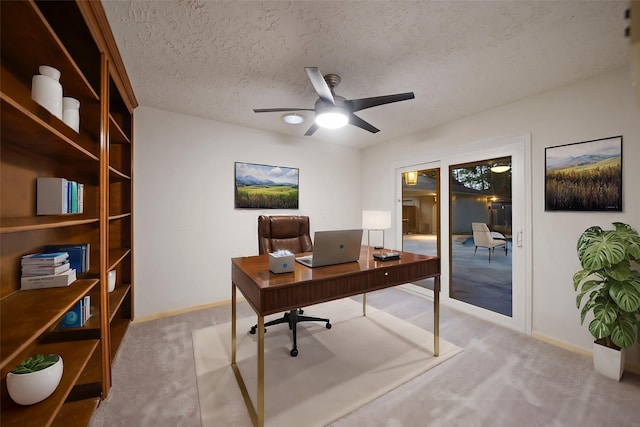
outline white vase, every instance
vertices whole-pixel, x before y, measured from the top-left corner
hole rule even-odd
[[[593,345],[593,356],[594,370],[599,373],[609,378],[619,381],[624,371],[625,359],[625,349],[618,350],[601,345],[594,342]]]
[[[108,272],[108,292],[112,292],[115,290],[116,282],[116,270],[112,270]]]
[[[62,119],[65,124],[70,127],[77,132],[79,132],[79,123],[80,119],[79,114],[80,103],[77,99],[70,97],[63,97],[63,108]]]
[[[6,377],[7,388],[9,395],[17,404],[24,405],[31,405],[39,402],[50,396],[56,389],[62,377],[63,371],[63,364],[62,357],[59,356],[58,362],[42,370],[30,373],[16,374],[9,372]]]
[[[62,86],[59,81],[60,76],[60,72],[55,68],[43,65],[39,67],[40,75],[34,75],[32,81],[32,99],[46,109],[55,116],[62,120],[63,106],[62,102],[63,94]]]

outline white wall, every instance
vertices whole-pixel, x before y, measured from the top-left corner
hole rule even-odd
[[[597,224],[608,228],[613,221],[627,222],[640,231],[640,109],[635,102],[628,69],[623,69],[556,90],[551,91],[404,138],[386,143],[363,151],[363,204],[376,204],[382,209],[394,210],[393,181],[374,188],[366,184],[383,171],[390,177],[394,164],[406,159],[428,159],[430,150],[462,145],[509,135],[532,134],[532,186],[533,272],[532,332],[589,350],[593,339],[585,326],[580,325],[579,312],[576,308],[572,280],[573,273],[580,268],[575,249],[578,236],[588,227]],[[544,164],[545,147],[623,135],[623,213],[544,212]],[[395,245],[395,236],[388,236],[390,244]]]
[[[292,138],[140,106],[135,112],[134,141],[134,180],[135,316],[141,317],[229,299],[231,287],[230,276],[230,258],[257,254],[257,215],[262,214],[298,214],[311,216],[311,232],[318,230],[361,227],[361,175],[359,151],[335,145],[312,142],[304,138]],[[299,168],[300,178],[299,210],[234,210],[234,165],[237,161]]]

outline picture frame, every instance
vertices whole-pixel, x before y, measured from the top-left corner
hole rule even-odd
[[[234,180],[235,194],[235,209],[299,209],[299,168],[240,162],[235,162],[235,176]]]
[[[545,148],[545,211],[622,211],[623,201],[622,184],[622,135],[611,137]]]

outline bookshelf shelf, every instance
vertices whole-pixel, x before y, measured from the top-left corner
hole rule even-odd
[[[107,398],[111,385],[111,364],[133,316],[132,181],[133,112],[137,103],[100,2],[81,0],[60,1],[25,0],[17,2],[0,2],[1,59],[0,68],[0,216],[0,362],[2,396],[0,417],[3,426],[26,425],[86,426],[101,398]],[[90,244],[90,260],[88,271],[67,287],[21,291],[20,286],[22,255],[43,251],[44,245],[80,244]],[[13,404],[6,391],[6,374],[23,359],[38,352],[52,352],[62,355],[64,364],[63,380],[52,396],[28,408]],[[32,79],[43,64],[60,70],[64,95],[80,100],[80,127],[78,133],[30,98]],[[37,195],[36,180],[40,177],[58,177],[83,184],[83,214],[36,215]],[[91,296],[92,317],[80,328],[62,328],[58,325],[66,312],[85,296]],[[107,292],[107,276],[110,269],[117,269],[117,285],[114,293]]]
[[[63,376],[58,386],[52,395],[40,403],[29,406],[21,406],[13,402],[6,391],[6,386],[3,385],[2,394],[2,418],[4,427],[21,427],[28,425],[48,426],[52,424],[77,381],[99,344],[98,340],[46,344],[36,347],[36,354],[59,354],[62,358],[64,366]]]

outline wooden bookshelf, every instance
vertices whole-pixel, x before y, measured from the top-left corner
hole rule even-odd
[[[0,417],[3,426],[86,426],[100,401],[107,397],[111,384],[111,365],[133,316],[133,146],[133,112],[137,103],[100,2],[83,0],[63,1],[0,1],[1,58],[0,71],[0,228],[0,362],[2,399]],[[68,287],[20,291],[20,260],[23,255],[42,251],[45,244],[90,243],[90,268]],[[42,402],[26,407],[14,404],[6,391],[6,374],[22,360],[32,354],[45,353],[61,354],[64,365],[63,379],[55,392]],[[60,70],[64,95],[80,100],[80,131],[76,132],[31,99],[31,85],[40,65],[48,65]],[[82,214],[36,216],[36,181],[37,177],[61,177],[84,184],[84,210]],[[64,314],[86,295],[91,297],[91,317],[81,328],[62,328],[58,326]],[[117,270],[116,290],[107,292],[107,275],[110,270]]]

